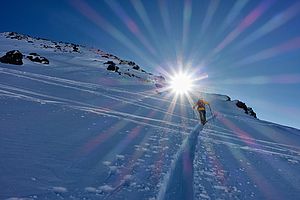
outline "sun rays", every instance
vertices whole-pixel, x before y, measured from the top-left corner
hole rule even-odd
[[[246,37],[240,36],[260,20],[272,6],[278,2],[271,0],[260,2],[242,18],[241,14],[252,2],[247,0],[243,1],[239,1],[232,5],[221,24],[216,30],[219,40],[215,45],[211,45],[211,49],[201,50],[207,52],[203,55],[199,55],[199,52],[195,51],[190,55],[185,55],[185,49],[189,47],[192,32],[194,31],[192,20],[195,15],[195,11],[197,8],[197,2],[190,0],[183,1],[182,6],[182,29],[181,40],[176,41],[174,37],[174,20],[171,15],[168,1],[157,1],[157,5],[164,30],[157,30],[155,21],[151,18],[151,14],[145,5],[148,3],[138,0],[130,2],[135,13],[130,13],[125,10],[120,2],[116,1],[105,1],[116,17],[127,27],[129,34],[123,31],[112,23],[106,18],[94,7],[87,2],[77,0],[69,2],[73,7],[85,17],[107,33],[112,37],[148,63],[148,65],[156,68],[155,70],[161,71],[165,63],[169,62],[167,55],[163,63],[154,59],[163,57],[165,49],[176,52],[177,60],[181,60],[185,66],[187,62],[192,63],[194,69],[203,66],[206,70],[211,66],[199,64],[211,63],[218,59],[218,55],[222,55],[226,48],[233,46],[233,50],[242,50],[246,45],[250,45],[254,42],[280,28],[293,19],[298,16],[300,11],[299,2],[292,4],[273,16],[265,23],[258,27]],[[280,45],[268,48],[265,50],[259,50],[257,54],[245,57],[235,63],[240,66],[256,62],[280,55],[288,51],[294,51],[300,47],[298,38],[285,41]],[[212,22],[218,13],[222,2],[218,1],[211,1],[209,4],[205,5],[206,11],[203,17],[198,19],[200,25],[198,29],[204,36],[209,33],[205,30],[213,25]],[[254,78],[247,82],[252,83],[252,82],[263,83],[270,79],[267,75],[263,82],[261,78]],[[203,38],[198,36],[192,43],[197,47],[202,42]],[[139,45],[143,45],[148,52],[139,51]],[[160,35],[165,35],[169,36],[165,41],[161,41]],[[185,56],[193,59],[191,60],[182,60]],[[132,36],[137,39],[138,43],[132,39]],[[225,65],[220,71],[227,69]],[[132,17],[137,13],[138,18]],[[233,31],[228,32],[229,27]],[[168,44],[167,48],[162,44]],[[168,76],[168,72],[162,74]],[[177,62],[172,66],[177,66]],[[170,67],[172,68],[176,70],[176,67]],[[176,44],[178,41],[181,45]],[[208,88],[213,86],[206,86]]]
[[[243,56],[235,56],[243,53],[249,46],[255,46],[264,37],[271,35],[299,16],[300,12],[300,6],[299,2],[290,3],[270,16],[269,11],[280,2],[271,0],[254,3],[247,0],[236,2],[230,6],[223,19],[216,20],[223,5],[223,1],[212,1],[200,7],[199,2],[191,0],[185,0],[180,3],[174,3],[176,9],[182,10],[175,16],[171,9],[172,5],[169,1],[159,0],[150,6],[157,6],[157,14],[154,18],[149,8],[149,2],[131,0],[128,5],[115,0],[109,1],[104,1],[105,6],[112,11],[111,16],[117,19],[118,23],[99,12],[95,6],[85,1],[69,1],[73,8],[98,27],[146,63],[145,67],[150,67],[153,71],[161,73],[165,77],[171,79],[172,85],[179,88],[184,96],[191,95],[183,91],[183,84],[173,85],[177,82],[170,78],[180,70],[189,76],[200,77],[191,84],[185,81],[189,85],[193,85],[193,90],[200,90],[208,92],[218,92],[222,90],[224,82],[227,87],[231,87],[229,83],[239,84],[238,79],[243,85],[264,84],[272,83],[273,78],[267,74],[248,77],[243,81],[244,77],[228,76],[230,70],[242,70],[243,67],[296,51],[300,48],[299,37],[287,37],[279,42],[268,43],[264,48],[259,47],[254,53]],[[277,81],[278,84],[290,84],[291,81]],[[197,12],[198,8],[204,13],[201,18]],[[298,82],[298,78],[292,77],[293,83]],[[206,85],[201,79],[206,79]],[[265,21],[266,15],[269,15]]]
[[[177,95],[185,95],[189,93],[193,88],[193,83],[192,78],[188,75],[184,73],[180,72],[182,73],[175,74],[172,78],[171,76],[170,87],[170,89]]]
[[[226,85],[241,85],[300,84],[300,75],[290,73],[276,75],[269,73],[263,75],[227,76],[233,70],[242,70],[243,67],[258,63],[276,57],[280,57],[287,53],[295,52],[300,49],[300,35],[291,35],[284,38],[280,38],[261,45],[261,41],[294,20],[300,13],[300,2],[293,3],[275,12],[270,15],[270,11],[280,1],[272,0],[261,1],[254,3],[250,0],[236,1],[221,17],[217,17],[222,9],[222,1],[213,0],[203,6],[199,6],[196,0],[184,0],[176,8],[179,15],[174,15],[173,1],[166,1],[162,0],[154,1],[155,13],[151,13],[148,6],[149,1],[133,0],[124,8],[124,1],[106,0],[105,5],[110,9],[113,20],[107,17],[87,2],[79,0],[69,2],[76,11],[93,23],[139,59],[144,61],[149,68],[165,77],[168,84],[165,88],[159,89],[160,95],[157,94],[157,89],[150,90],[140,93],[138,100],[130,100],[132,104],[136,103],[148,111],[144,113],[134,112],[135,115],[151,118],[160,118],[166,125],[174,121],[183,127],[177,130],[186,133],[189,127],[189,123],[183,121],[191,118],[191,107],[200,92],[213,92],[217,89],[221,89]],[[114,136],[132,122],[120,120],[106,130],[104,130],[97,135],[82,148],[84,153],[88,154]],[[153,122],[143,119],[144,124],[134,124],[127,134],[112,151],[119,153],[127,146],[132,145],[131,140],[142,136],[141,145],[147,144],[149,139],[143,132],[145,127]],[[222,117],[221,122],[239,140],[250,147],[255,147],[256,143],[248,132],[238,127],[228,119]],[[131,162],[128,168],[121,172],[118,179],[122,179],[133,167],[134,163],[147,153],[145,152],[134,150],[130,158]],[[250,167],[243,163],[243,165],[253,182],[265,181],[263,175],[257,172],[255,167]],[[155,157],[155,170],[160,172],[162,166],[161,162],[165,162],[164,150],[160,149]],[[223,167],[215,151],[211,149],[211,159],[217,167],[216,171],[222,171]],[[232,156],[237,160],[242,159],[247,162],[247,158],[238,150],[230,149]],[[153,107],[141,102],[148,99],[157,100],[158,104]],[[271,188],[273,191],[272,185],[257,185],[268,196],[266,189]],[[115,107],[120,110],[129,105],[118,102]],[[169,104],[164,112],[158,107],[165,104],[167,100]],[[251,54],[244,53],[249,47],[253,48]],[[211,148],[209,144],[204,143],[205,148]],[[179,121],[180,115],[187,116]],[[201,10],[204,15],[197,15]]]
[[[251,10],[244,18],[240,19],[241,12],[252,2],[248,1],[240,1],[235,3],[226,15],[223,22],[219,22],[220,26],[216,28],[216,35],[220,38],[218,42],[214,39],[214,46],[210,45],[210,49],[201,50],[206,52],[204,55],[198,54],[202,51],[195,51],[204,38],[201,35],[205,36],[209,33],[205,30],[211,26],[222,5],[220,1],[212,1],[206,6],[207,10],[200,22],[200,27],[195,30],[201,30],[195,41],[192,41],[194,48],[189,48],[189,44],[193,34],[195,27],[193,27],[192,20],[195,15],[194,11],[197,3],[191,0],[186,0],[182,2],[182,13],[181,20],[182,24],[180,26],[182,27],[179,40],[174,31],[175,26],[177,26],[174,22],[173,16],[170,10],[168,1],[160,1],[156,2],[160,14],[161,20],[164,30],[157,31],[157,22],[151,20],[151,15],[145,6],[147,3],[140,1],[130,1],[135,13],[131,13],[127,12],[118,1],[104,1],[119,20],[126,26],[129,33],[124,32],[103,16],[93,7],[86,2],[79,0],[74,1],[69,1],[71,5],[84,16],[110,35],[131,51],[147,62],[149,66],[158,67],[164,62],[168,61],[167,55],[175,54],[177,58],[191,58],[195,60],[184,60],[183,63],[192,62],[196,67],[201,63],[209,63],[214,62],[218,55],[222,55],[226,48],[233,46],[236,51],[254,42],[264,36],[281,27],[299,15],[300,11],[299,3],[298,1],[279,13],[273,16],[270,20],[258,27],[246,37],[240,37],[262,18],[269,9],[277,3],[275,0],[271,0],[263,1]],[[280,54],[286,50],[280,48],[275,52],[271,51],[270,55]],[[146,52],[138,51],[140,44],[148,51]],[[188,49],[194,49],[190,55],[187,55],[185,51],[191,51]],[[299,49],[299,44],[290,49],[292,50]],[[227,34],[229,27],[234,29]],[[166,36],[162,42],[161,34]],[[140,17],[134,18],[134,14]],[[131,38],[137,38],[137,42]],[[237,24],[233,28],[232,24]],[[179,27],[176,27],[177,32]],[[166,54],[164,59],[163,54]],[[241,61],[236,62],[241,64]],[[165,50],[169,51],[168,54]]]

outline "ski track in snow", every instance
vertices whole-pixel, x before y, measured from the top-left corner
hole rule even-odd
[[[179,128],[182,126],[172,123],[169,122],[169,121],[153,119],[152,118],[135,115],[128,113],[115,111],[113,110],[98,106],[95,106],[81,102],[76,101],[57,97],[42,94],[14,87],[9,86],[2,84],[0,84],[0,88],[2,88],[1,92],[12,97],[21,98],[41,103],[51,103],[58,104],[64,106],[70,107],[72,108],[104,115],[114,117],[121,117],[126,120],[131,121],[133,121],[137,123],[144,124],[153,125],[153,123],[146,123],[139,121],[141,120],[152,121],[150,122],[165,124],[163,125],[168,125],[175,128]],[[49,99],[36,98],[36,96],[39,97],[45,97],[50,99],[48,100]],[[26,94],[32,95],[31,96],[25,95],[24,96],[24,92]],[[10,91],[16,91],[21,93],[12,92]],[[78,106],[78,105],[82,105],[83,106]],[[71,104],[76,104],[74,105]],[[134,118],[132,119],[129,118]]]
[[[157,129],[163,130],[163,132],[158,132],[148,138],[148,142],[144,141],[144,145],[135,145],[136,156],[128,156],[120,154],[116,155],[115,160],[111,160],[111,156],[105,156],[111,161],[103,161],[103,165],[108,169],[108,173],[106,177],[103,181],[104,185],[96,186],[86,186],[78,195],[94,195],[104,199],[122,199],[122,195],[130,188],[137,190],[141,193],[148,193],[155,197],[155,190],[159,190],[160,183],[168,169],[166,164],[159,160],[149,161],[157,156],[169,160],[165,163],[171,162],[173,153],[176,153],[176,142],[179,146],[184,136],[181,134],[186,134],[194,127],[185,127],[185,131],[178,131],[182,128],[182,124],[174,123],[168,120],[159,119],[118,111],[80,101],[40,92],[20,86],[14,86],[14,84],[0,83],[0,95],[3,97],[15,98],[38,103],[41,105],[52,105],[62,107],[67,107],[72,109],[94,114],[121,119],[140,125],[151,127]],[[167,114],[173,118],[177,118],[185,120],[189,118],[180,116],[174,113],[169,113],[158,107],[157,108],[148,104],[141,103],[135,100],[125,98],[120,95],[105,95],[104,93],[98,92],[88,84],[83,84],[70,80],[51,78],[34,74],[29,77],[27,72],[22,73],[7,69],[1,69],[1,73],[32,81],[37,81],[49,85],[77,90],[81,92],[87,92],[93,95],[98,95],[107,97],[114,100],[124,102],[128,104],[133,103],[138,107],[155,111],[160,112],[168,119]],[[42,199],[53,194],[60,198],[65,198],[71,190],[66,187],[58,186],[53,186],[48,192],[36,194]],[[173,133],[177,142],[173,141],[173,147],[164,144],[169,143],[170,137],[169,132]],[[154,179],[148,183],[143,183],[144,177],[140,175],[141,172],[148,174],[148,179]],[[131,95],[139,95],[143,98],[149,98],[149,94],[140,94],[129,92],[127,93]],[[119,94],[127,94],[126,90],[118,91]],[[137,168],[139,172],[136,177],[134,172]],[[151,97],[157,101],[161,101],[161,99]],[[23,198],[32,198],[31,194]],[[111,91],[110,88],[104,91]],[[85,88],[87,86],[90,88]],[[134,160],[129,160],[131,158]]]
[[[190,167],[193,165],[194,155],[194,150],[199,133],[202,127],[199,123],[184,141],[175,155],[170,167],[170,169],[167,174],[166,174],[159,192],[157,198],[158,200],[169,199],[179,198],[180,199],[191,199],[191,195],[193,194],[192,185],[193,181],[192,179],[193,171]]]
[[[0,73],[8,74],[14,76],[20,77],[36,81],[44,83],[58,86],[72,89],[81,91],[82,92],[87,92],[92,94],[101,96],[106,97],[113,100],[120,101],[123,103],[130,104],[143,108],[154,110],[158,112],[160,112],[165,115],[170,115],[173,117],[179,117],[183,119],[190,120],[190,119],[184,116],[180,116],[173,113],[167,112],[164,110],[158,107],[152,106],[151,105],[139,102],[139,100],[134,100],[120,96],[121,95],[111,95],[113,94],[108,95],[103,92],[99,92],[95,90],[100,88],[106,92],[109,91],[115,91],[119,92],[132,94],[137,95],[139,95],[139,93],[134,93],[123,90],[111,89],[112,88],[107,89],[107,88],[104,89],[98,85],[96,88],[95,84],[82,83],[82,82],[75,81],[48,76],[30,73],[28,72],[23,72],[16,70],[11,70],[3,68],[0,68]],[[154,98],[150,96],[148,95],[150,94],[144,94],[141,99],[146,98],[152,98],[160,101],[164,99],[162,99]],[[42,79],[37,79],[39,78],[44,78]],[[43,94],[40,95],[44,96]],[[84,87],[82,88],[79,87]]]
[[[213,154],[210,146],[202,147],[206,152],[197,153],[194,161],[195,142],[200,130],[198,125],[191,133],[186,132],[187,137],[181,144],[171,160],[170,169],[160,176],[156,190],[158,191],[157,199],[172,199],[176,198],[193,199],[213,199],[222,197],[224,199],[239,199],[241,191],[238,186],[224,185],[224,177],[229,172],[222,170],[219,172],[213,164]],[[121,112],[68,99],[48,95],[23,89],[16,87],[0,84],[1,91],[2,95],[27,100],[44,104],[54,104],[93,113],[104,115],[111,117],[121,117],[124,119],[135,123],[173,131],[180,127],[167,121],[153,119]],[[126,156],[118,154],[114,162],[106,161],[103,163],[108,169],[108,174],[104,182],[109,183],[112,178],[119,175],[121,179],[116,183],[105,184],[97,187],[88,186],[83,190],[90,194],[94,194],[103,199],[107,199],[122,198],[117,194],[123,191],[138,190],[142,192],[155,189],[137,182],[132,169],[137,168],[144,164],[146,159],[152,157],[148,153],[148,142],[144,147],[137,145],[135,146],[137,151],[142,151],[140,157],[130,163],[130,167],[124,165]],[[256,152],[282,156],[290,160],[290,162],[299,162],[299,152],[297,147],[289,145],[285,145],[267,141],[245,138],[237,138],[235,134],[228,130],[219,131],[208,128],[199,136],[199,139],[211,143],[222,144],[247,151],[256,151]],[[58,196],[62,198],[69,189],[55,185],[51,190]],[[184,167],[187,168],[191,165],[196,169],[200,166],[205,166],[208,162],[208,166],[199,170],[190,169],[189,173],[193,174],[194,178],[186,180],[188,175],[184,173]],[[245,145],[245,141],[255,144],[255,148]],[[151,165],[146,170],[151,171],[156,168]],[[156,153],[156,146],[152,146],[152,153]],[[142,120],[146,120],[150,123],[143,123]],[[169,125],[171,129],[167,129],[165,125]],[[164,125],[154,125],[155,123],[164,124]],[[210,123],[210,127],[217,126]],[[122,174],[125,169],[128,173]],[[152,142],[158,140],[154,137]],[[183,157],[188,155],[189,158]],[[144,158],[141,158],[143,154]]]
[[[58,85],[58,86],[70,88],[75,89],[100,95],[105,96],[104,92],[98,92],[95,90],[100,89],[106,91],[111,91],[119,93],[124,93],[128,94],[137,95],[141,97],[141,99],[146,98],[148,98],[159,101],[164,101],[168,103],[169,103],[169,101],[164,99],[155,97],[156,93],[154,92],[148,93],[150,92],[132,92],[115,88],[109,87],[111,88],[104,87],[98,84],[95,84],[77,81],[67,79],[63,78],[54,77],[40,74],[37,74],[29,72],[25,72],[17,70],[2,68],[0,66],[0,73],[7,74],[37,81],[49,84]],[[138,100],[134,100],[122,97],[123,96],[105,95],[110,98],[126,100],[128,104],[129,103],[139,103]],[[155,107],[152,105],[147,104],[146,106],[150,107],[151,109],[155,108],[153,109],[162,110],[158,107]],[[186,106],[186,105],[176,102],[177,105]],[[143,105],[141,102],[139,105]]]
[[[8,94],[13,97],[24,98],[34,101],[38,102],[42,102],[53,103],[58,104],[85,111],[100,114],[104,114],[111,117],[121,117],[128,121],[135,122],[139,124],[148,125],[156,127],[162,127],[160,126],[154,125],[153,122],[157,122],[169,125],[175,129],[181,127],[173,123],[166,121],[153,119],[146,117],[131,114],[127,113],[114,111],[103,107],[95,106],[81,102],[76,101],[42,94],[18,88],[0,84],[0,88],[7,89],[14,91],[23,92],[26,94],[30,94],[32,96],[28,96],[21,93],[15,93],[5,90],[0,90],[0,92]],[[260,140],[245,138],[236,138],[236,135],[232,134],[227,134],[223,131],[215,131],[217,130],[209,131],[208,129],[209,134],[217,137],[217,138],[221,137],[230,139],[230,142],[226,142],[229,144],[234,145],[233,141],[241,141],[255,144],[256,148],[249,148],[246,146],[239,145],[243,148],[254,151],[259,151],[267,153],[274,154],[284,155],[293,159],[300,160],[299,149],[298,147]],[[35,96],[50,98],[52,100],[43,99],[39,98],[35,98]],[[139,120],[146,120],[153,123],[145,123]],[[289,152],[293,155],[284,154],[284,152]],[[78,107],[76,104],[83,105]],[[183,132],[184,134],[188,134],[187,132]],[[70,103],[74,104],[76,105],[71,105]],[[134,119],[129,119],[132,117]],[[257,147],[262,147],[258,149]],[[283,146],[280,148],[278,147]]]

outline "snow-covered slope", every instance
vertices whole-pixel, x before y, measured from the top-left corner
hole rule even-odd
[[[215,117],[208,111],[209,122],[202,128],[188,101],[184,99],[174,100],[174,95],[167,93],[157,93],[157,88],[164,84],[163,77],[153,75],[143,70],[133,62],[126,61],[102,51],[71,44],[59,43],[12,33],[0,34],[0,57],[10,50],[19,50],[23,55],[23,65],[0,64],[0,199],[176,199],[298,199],[300,192],[300,131],[295,129],[259,120],[246,114],[244,110],[236,106],[237,101],[229,101],[227,96],[212,94],[202,94],[211,104]],[[49,64],[34,62],[26,56],[34,53],[49,60]]]

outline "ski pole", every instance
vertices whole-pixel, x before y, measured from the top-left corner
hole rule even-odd
[[[209,104],[210,111],[213,118],[214,116],[214,115],[210,106]]]
[[[193,110],[193,118],[196,119],[197,119],[196,114],[194,108]]]

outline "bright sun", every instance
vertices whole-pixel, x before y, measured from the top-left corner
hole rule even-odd
[[[192,89],[193,85],[193,81],[191,77],[192,76],[190,76],[186,74],[181,72],[182,73],[175,74],[175,75],[171,77],[170,84],[170,89],[177,94],[181,95],[186,94]]]

